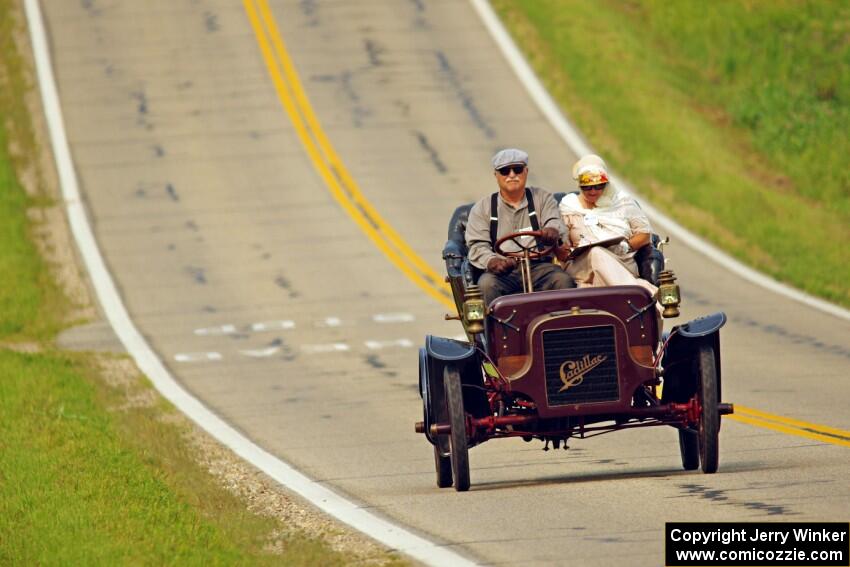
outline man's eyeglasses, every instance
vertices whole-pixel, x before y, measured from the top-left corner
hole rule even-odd
[[[599,184],[580,187],[582,191],[601,190],[605,189],[607,185],[607,183],[601,183],[603,184]]]
[[[525,170],[526,166],[522,164],[512,164],[497,169],[498,173],[503,176],[508,176],[512,170],[516,175],[522,174]]]

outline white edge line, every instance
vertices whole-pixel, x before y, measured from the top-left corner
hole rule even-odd
[[[56,164],[71,229],[107,318],[123,344],[160,393],[197,424],[241,457],[281,484],[305,498],[323,511],[393,549],[410,556],[428,565],[440,566],[447,565],[467,566],[476,564],[453,551],[417,535],[400,526],[378,516],[306,476],[252,442],[215,414],[178,384],[133,324],[106,267],[91,229],[81,200],[75,172],[67,140],[49,53],[46,35],[38,0],[25,0],[25,8],[36,65],[36,70]]]
[[[540,110],[573,152],[580,156],[594,152],[565,117],[524,57],[487,0],[469,0],[512,68]],[[641,206],[654,221],[687,246],[703,254],[735,274],[755,284],[844,320],[850,320],[850,311],[839,306],[786,285],[747,266],[685,228],[642,199]],[[611,177],[621,187],[632,194],[639,195],[631,186],[616,176]]]

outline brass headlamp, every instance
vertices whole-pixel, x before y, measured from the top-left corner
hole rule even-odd
[[[484,327],[483,323],[486,313],[486,309],[482,295],[478,286],[473,284],[467,288],[463,305],[463,320],[465,328],[469,334],[474,334],[483,333]]]
[[[680,316],[679,306],[681,302],[680,291],[679,287],[676,283],[676,278],[672,270],[664,270],[659,274],[658,297],[658,301],[664,308],[662,315],[665,318],[671,318]]]

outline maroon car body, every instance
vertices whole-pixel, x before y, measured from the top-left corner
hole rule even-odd
[[[720,403],[721,386],[719,332],[726,320],[725,313],[715,313],[672,328],[664,337],[660,332],[655,299],[641,286],[618,286],[525,293],[500,297],[489,306],[482,321],[473,325],[465,318],[464,303],[477,296],[476,273],[467,260],[462,235],[468,206],[459,208],[450,224],[449,239],[443,253],[458,313],[469,338],[468,342],[428,335],[419,355],[419,383],[424,419],[416,424],[416,431],[424,434],[433,447],[438,486],[464,491],[470,487],[468,448],[499,437],[521,437],[528,441],[537,439],[557,447],[575,437],[583,438],[633,427],[670,426],[678,429],[683,468],[713,473],[718,469],[720,416],[732,412],[732,405]],[[656,280],[664,259],[654,246],[647,246],[638,260],[643,278]]]

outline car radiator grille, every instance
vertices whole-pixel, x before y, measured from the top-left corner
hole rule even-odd
[[[619,400],[619,390],[614,330],[613,325],[559,330],[543,331],[543,347],[547,394],[549,406],[556,406],[572,404],[615,401]]]

